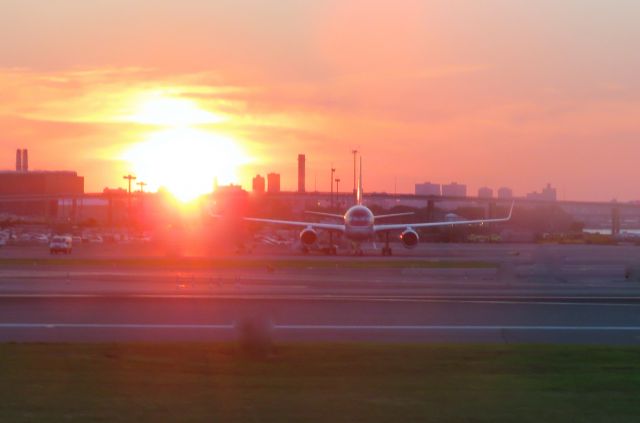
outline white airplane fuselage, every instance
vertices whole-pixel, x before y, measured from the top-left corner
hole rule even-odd
[[[347,210],[344,216],[344,221],[345,229],[344,234],[347,239],[357,242],[362,242],[371,239],[374,235],[374,225],[375,219],[374,215],[368,207],[361,205],[354,205]]]

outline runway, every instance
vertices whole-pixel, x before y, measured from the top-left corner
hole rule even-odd
[[[514,246],[501,246],[476,248],[447,246],[446,255],[468,261],[478,255],[487,260],[494,260],[495,266],[435,268],[403,267],[402,262],[387,261],[390,267],[368,266],[375,258],[367,257],[356,262],[357,268],[332,267],[318,258],[297,267],[278,266],[278,260],[291,260],[276,257],[269,268],[184,268],[179,265],[160,269],[153,266],[120,266],[105,263],[40,265],[10,264],[0,269],[0,342],[26,342],[211,341],[236,339],[238,326],[248,321],[258,321],[267,327],[276,342],[346,342],[350,341],[448,343],[551,343],[640,344],[640,282],[624,278],[624,263],[637,255],[637,248],[553,247],[554,254],[565,256],[560,264],[538,262],[533,247],[513,260],[508,253]],[[506,272],[502,265],[506,259],[509,265]]]
[[[575,303],[555,302],[465,301],[382,299],[231,299],[199,297],[38,296],[6,297],[0,298],[0,342],[31,342],[202,341],[235,340],[237,324],[250,319],[268,322],[275,341],[300,342],[327,341],[425,342],[482,343],[561,343],[640,344],[640,303]]]

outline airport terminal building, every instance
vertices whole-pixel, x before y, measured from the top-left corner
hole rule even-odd
[[[0,171],[0,213],[33,216],[56,216],[58,200],[62,198],[72,198],[84,195],[84,177],[80,176],[74,171],[29,171],[28,166],[28,155],[27,150],[17,150],[16,155],[16,169],[11,171]]]
[[[82,195],[84,192],[84,177],[78,176],[76,172],[72,171],[35,171],[25,172],[5,171],[0,173],[0,196],[56,196],[60,195],[67,196]]]

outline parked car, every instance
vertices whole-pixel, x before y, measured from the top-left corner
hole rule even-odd
[[[49,246],[51,255],[52,254],[62,253],[67,254],[71,254],[72,250],[72,237],[68,236],[54,236],[51,240]]]

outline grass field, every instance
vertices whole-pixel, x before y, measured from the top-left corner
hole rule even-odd
[[[481,261],[444,260],[422,259],[396,259],[366,260],[350,258],[290,259],[285,258],[263,259],[241,258],[221,258],[217,259],[197,258],[146,258],[102,259],[63,257],[65,258],[6,258],[0,259],[0,266],[12,266],[16,267],[33,266],[94,266],[117,267],[143,267],[166,268],[200,269],[255,268],[333,268],[337,269],[378,268],[434,268],[438,269],[447,268],[497,268],[497,263]]]
[[[232,344],[0,344],[0,421],[103,421],[312,422],[625,422],[637,422],[640,417],[640,348],[551,346],[439,346],[417,345],[319,344],[279,346],[270,359],[256,360],[239,355]]]

